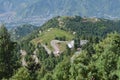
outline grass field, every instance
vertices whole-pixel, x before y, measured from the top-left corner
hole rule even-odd
[[[52,39],[53,40],[54,40],[56,36],[57,37],[61,37],[65,36],[66,37],[66,41],[69,41],[73,39],[74,37],[74,35],[73,34],[57,28],[51,28],[45,31],[40,34],[39,33],[39,37],[32,40],[32,43],[36,44],[35,45],[40,42],[41,43],[46,44],[47,43],[49,48],[51,49],[50,43]],[[63,45],[63,44],[62,43],[62,45]]]

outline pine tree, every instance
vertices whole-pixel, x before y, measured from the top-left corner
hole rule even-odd
[[[7,30],[4,25],[1,25],[0,28],[0,79],[4,78],[2,77],[9,78],[7,77],[11,76],[12,72],[13,72],[13,68],[12,68],[14,63],[13,62],[13,58],[12,58],[14,55],[12,52],[14,46],[12,42],[10,40],[10,35],[9,35]]]
[[[21,68],[20,67],[14,76],[11,76],[13,77],[8,80],[32,80],[32,79],[29,72],[26,68],[22,67]]]

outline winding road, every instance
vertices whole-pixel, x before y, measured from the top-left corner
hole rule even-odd
[[[52,52],[46,45],[42,44],[43,48],[44,47],[48,54],[51,54]]]
[[[73,63],[76,56],[77,56],[81,53],[81,49],[80,51],[76,51],[75,53],[71,58],[71,63]]]
[[[35,63],[38,64],[39,62],[39,58],[38,60],[37,53],[38,49],[36,49],[33,53],[33,59],[35,59]]]
[[[52,40],[50,43],[54,50],[53,53],[55,56],[59,56],[61,52],[59,48],[58,43],[64,43],[68,44],[68,41],[62,41],[56,40]],[[21,56],[22,67],[23,66],[28,66],[26,61],[25,58],[27,54],[28,53],[24,50],[20,50]],[[39,58],[38,60],[37,53],[38,49],[34,49],[36,50],[34,51],[32,57],[35,61],[36,64],[39,63]],[[78,56],[81,52],[83,50],[79,49],[81,50],[75,52],[75,53],[71,58],[71,63],[73,63],[76,56]],[[48,54],[51,54],[52,52],[46,45],[42,44],[43,48],[44,47]],[[87,44],[85,43],[89,42],[86,40],[82,40],[80,41],[81,45]]]
[[[53,53],[55,56],[59,56],[60,50],[57,44],[57,43],[61,41],[56,40],[52,40],[51,42],[51,46],[52,46],[54,50]]]
[[[26,61],[25,58],[27,54],[28,53],[24,50],[20,50],[21,56],[22,67],[23,66],[28,66]],[[37,48],[33,53],[32,57],[35,61],[36,64],[39,63],[39,60],[36,54],[37,52]]]
[[[66,43],[68,41],[62,41],[56,40],[52,40],[50,43],[54,50],[53,53],[55,56],[59,56],[59,52],[60,54],[61,52],[59,48],[58,43]]]
[[[27,66],[27,61],[26,63],[25,57],[27,54],[28,53],[24,50],[20,50],[20,51],[22,58],[21,57],[22,66]]]

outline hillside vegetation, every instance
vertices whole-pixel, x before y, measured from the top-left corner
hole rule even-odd
[[[84,38],[86,39],[92,37],[97,38],[95,37],[101,38],[105,37],[107,33],[110,33],[116,31],[116,32],[120,32],[120,28],[119,27],[120,21],[118,20],[110,20],[98,18],[83,18],[79,16],[70,17],[64,16],[60,17],[60,16],[53,18],[49,20],[38,29],[36,30],[32,33],[26,37],[25,36],[23,40],[29,40],[29,41],[35,38],[37,38],[37,35],[39,35],[39,31],[46,31],[50,28],[57,28],[63,30],[67,32],[74,33],[75,33],[77,38],[78,37],[85,39]]]
[[[88,51],[84,50],[77,56],[76,56],[74,61],[72,64],[69,59],[64,59],[63,62],[59,63],[53,71],[52,73],[47,73],[43,79],[47,80],[48,79],[48,75],[51,79],[52,80],[67,80],[65,79],[70,80],[85,80],[83,79],[90,80],[118,80],[120,79],[119,70],[120,70],[119,67],[120,67],[119,63],[120,53],[119,55],[120,51],[120,34],[115,33],[113,34],[114,33],[110,34],[103,40],[99,43],[95,45],[94,46],[95,53],[91,55],[90,54]]]
[[[9,30],[10,36],[11,34],[11,39],[15,41],[16,41],[26,36],[32,32],[33,31],[39,28],[33,25],[28,24],[24,24],[24,25],[19,26],[15,28],[11,28],[13,29]]]
[[[119,27],[120,21],[110,20],[105,19],[87,18],[83,18],[79,16],[67,17],[69,16],[63,16],[61,17],[59,16],[51,19],[43,25],[28,35],[24,37],[21,36],[21,39],[16,42],[11,41],[10,36],[7,30],[3,24],[0,27],[0,78],[2,80],[8,79],[9,80],[119,80],[120,78],[119,71],[120,73],[120,64],[119,66],[120,60],[120,29]],[[71,41],[72,46],[72,47],[67,46],[67,41]],[[81,45],[83,40],[88,41],[83,45]],[[26,31],[24,27],[21,30]],[[72,42],[73,40],[74,42],[73,44]]]
[[[36,44],[40,42],[46,44],[44,43],[49,43],[51,41],[55,39],[60,39],[65,41],[69,41],[73,39],[74,37],[75,36],[71,33],[63,30],[61,30],[57,28],[49,28],[49,29],[43,32],[39,32],[41,33],[37,35],[39,36],[31,41]]]

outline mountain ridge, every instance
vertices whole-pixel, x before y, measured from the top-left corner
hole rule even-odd
[[[28,22],[33,25],[41,25],[48,20],[54,17],[59,16],[74,16],[74,15],[90,17],[104,18],[113,19],[119,19],[120,17],[120,10],[119,6],[120,4],[120,0],[115,0],[117,1],[111,0],[103,0],[99,1],[91,0],[58,0],[45,0],[47,1],[41,0],[34,0],[36,1],[28,0],[16,0],[18,1],[10,0],[1,0],[0,3],[1,4],[0,9],[0,22],[5,23],[10,26],[7,27],[13,26],[15,27],[17,22],[18,23],[21,24],[28,23]]]

